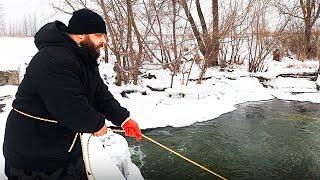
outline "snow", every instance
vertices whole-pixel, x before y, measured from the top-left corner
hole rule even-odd
[[[290,78],[276,77],[282,73],[315,72],[318,68],[318,61],[309,61],[301,62],[294,59],[284,58],[282,62],[272,61],[267,61],[268,71],[263,73],[257,73],[253,74],[247,72],[245,66],[240,66],[232,72],[221,72],[216,68],[209,69],[205,76],[210,78],[197,85],[195,81],[188,82],[188,86],[182,85],[183,79],[181,74],[174,77],[173,88],[170,88],[170,83],[171,77],[169,71],[156,67],[143,71],[144,75],[150,73],[157,78],[150,79],[140,78],[137,85],[124,85],[120,87],[114,85],[115,74],[113,70],[113,63],[106,64],[102,63],[99,65],[101,75],[116,99],[131,112],[132,118],[136,120],[142,129],[162,127],[168,126],[177,127],[189,126],[194,123],[213,119],[236,109],[235,105],[250,101],[256,101],[267,100],[275,98],[287,100],[304,101],[308,101],[316,103],[320,103],[320,94],[316,86],[320,84],[320,78],[316,81],[300,78]],[[23,69],[37,51],[33,43],[33,38],[0,38],[1,60],[0,70],[20,69],[23,74]],[[9,97],[0,102],[0,104],[6,104],[3,113],[0,113],[0,144],[3,144],[3,136],[6,119],[10,110],[13,99]],[[14,97],[17,87],[6,85],[0,87],[0,97],[8,95]],[[258,80],[258,76],[268,79],[270,87],[266,88]],[[192,68],[190,79],[196,79],[199,74],[199,69]],[[147,87],[151,87],[165,90],[160,92],[154,91]],[[126,93],[124,97],[119,94],[124,91],[131,91],[131,93]],[[0,163],[0,169],[4,169],[4,163]],[[0,179],[4,178],[4,173],[0,173]],[[107,125],[111,125],[110,121],[106,121]],[[0,162],[4,162],[2,155]]]
[[[271,82],[270,85],[274,87],[276,89],[278,89],[285,92],[317,92],[316,87],[316,83],[306,79],[288,78],[279,77]]]
[[[121,180],[119,179],[128,180],[144,180],[137,166],[132,163],[129,150],[128,144],[126,140],[123,136],[114,133],[110,130],[108,130],[107,134],[101,137],[95,137],[89,134],[83,134],[83,141],[91,139],[88,143],[88,149],[88,153],[83,153],[88,155],[86,163],[91,171],[90,173],[95,177],[89,176],[89,179],[106,179],[107,176],[109,180],[110,179],[114,179]]]
[[[4,136],[5,129],[6,119],[12,107],[11,106],[13,100],[12,98],[10,99],[6,99],[2,101],[0,101],[0,104],[6,104],[6,105],[3,110],[5,112],[1,113],[0,114],[0,142],[1,146],[3,144]],[[0,97],[7,95],[14,95],[14,91],[15,93],[17,90],[17,86],[0,86]],[[4,158],[2,154],[2,149],[1,147],[0,166],[0,170],[1,168],[0,175],[0,179],[6,179],[6,177],[4,173]]]
[[[34,39],[32,38],[21,38],[5,37],[1,37],[0,39],[1,59],[1,63],[0,70],[16,70],[21,66],[23,66],[31,60],[34,55],[37,51],[37,49],[34,44]]]

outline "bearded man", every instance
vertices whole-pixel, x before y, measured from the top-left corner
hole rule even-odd
[[[57,21],[44,25],[35,35],[35,44],[39,50],[28,65],[23,79],[19,87],[12,105],[13,109],[7,119],[3,149],[5,160],[5,172],[8,179],[87,179],[82,154],[80,138],[80,133],[91,133],[95,136],[102,136],[108,131],[105,122],[106,118],[114,124],[122,127],[128,136],[141,140],[141,132],[137,123],[129,117],[129,112],[126,108],[122,107],[109,91],[99,74],[97,59],[100,54],[100,49],[106,43],[106,25],[100,15],[88,9],[81,9],[74,12],[69,22],[68,27],[61,22]]]

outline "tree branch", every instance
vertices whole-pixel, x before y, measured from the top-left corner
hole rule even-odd
[[[74,10],[72,11],[76,11],[76,8],[71,4],[69,0],[65,0],[65,1],[69,6],[70,7]]]

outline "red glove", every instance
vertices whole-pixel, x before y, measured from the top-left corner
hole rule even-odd
[[[142,137],[141,131],[138,125],[135,121],[130,118],[129,118],[122,124],[122,128],[124,129],[126,137],[127,136],[132,137],[136,137],[137,141],[140,141]]]

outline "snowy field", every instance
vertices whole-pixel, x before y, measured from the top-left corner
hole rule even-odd
[[[169,88],[171,78],[169,73],[164,70],[150,70],[142,72],[145,74],[149,73],[156,76],[156,79],[149,79],[139,78],[139,85],[135,86],[131,85],[119,87],[113,84],[115,75],[112,63],[108,64],[100,64],[100,72],[110,90],[118,101],[131,112],[131,116],[137,121],[142,129],[170,126],[177,127],[187,126],[196,122],[207,121],[234,110],[236,104],[252,101],[256,101],[267,100],[275,98],[287,100],[308,101],[316,103],[320,103],[320,93],[316,89],[316,82],[304,79],[277,77],[280,73],[307,72],[315,72],[318,68],[318,61],[309,61],[301,62],[293,59],[285,58],[280,62],[272,61],[268,62],[268,72],[253,74],[246,72],[246,66],[240,67],[231,72],[221,72],[217,69],[209,69],[205,76],[213,78],[203,81],[202,85],[198,85],[194,82],[189,82],[187,87],[180,85],[182,76],[178,75],[175,79],[173,88]],[[33,38],[0,38],[0,47],[1,51],[0,56],[1,61],[0,70],[12,70],[19,69],[23,74],[26,65],[37,51],[33,43]],[[11,108],[12,98],[8,98],[0,102],[0,104],[5,104],[4,112],[0,114],[0,143],[2,146],[6,119]],[[14,97],[18,86],[0,86],[0,97],[8,95]],[[258,80],[257,76],[262,76],[270,79],[269,88],[265,88]],[[191,74],[191,79],[196,79],[199,73],[198,69],[194,68]],[[155,88],[167,88],[162,92],[151,91],[148,86]],[[126,94],[126,97],[122,97],[119,93],[125,90],[131,90],[135,92]],[[0,163],[0,169],[3,169],[4,163]],[[0,172],[0,180],[5,175]],[[1,156],[0,162],[4,162],[3,157]]]

